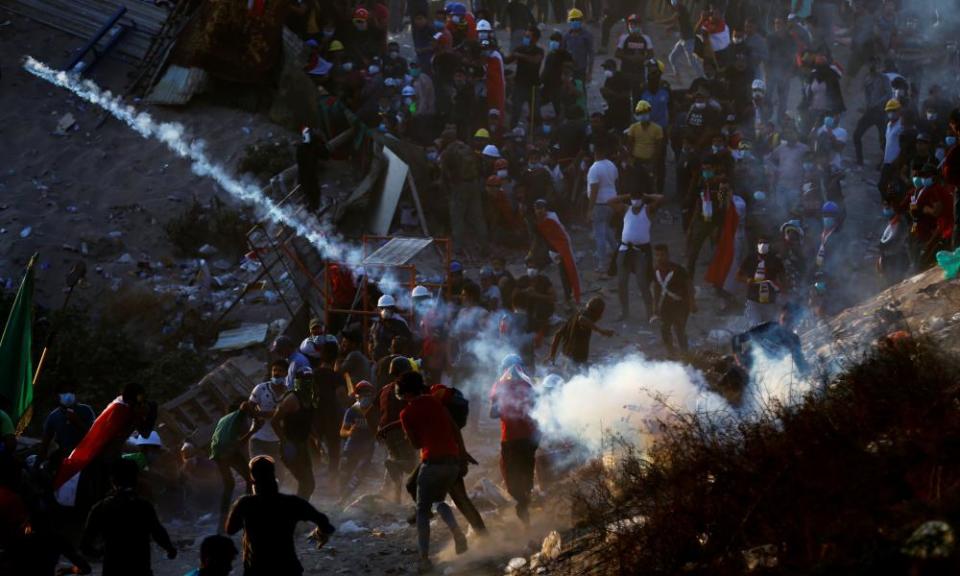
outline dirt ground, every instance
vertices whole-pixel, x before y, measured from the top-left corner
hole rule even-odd
[[[127,278],[132,272],[129,263],[115,262],[120,253],[157,261],[170,256],[170,246],[163,229],[164,220],[195,195],[204,202],[214,195],[231,202],[211,181],[192,175],[186,162],[176,159],[157,142],[147,141],[112,119],[97,127],[101,113],[68,94],[26,74],[18,65],[26,53],[57,68],[82,41],[0,10],[0,279],[17,278],[32,253],[40,253],[37,283],[39,300],[58,306],[64,274],[80,256],[71,250],[85,242],[92,246],[103,240],[122,244],[105,258],[89,257],[109,274],[91,272],[76,301],[95,308],[108,303],[114,277]],[[349,519],[356,523],[356,530],[340,530],[323,550],[316,550],[303,536],[297,544],[307,574],[401,574],[416,571],[415,530],[404,523],[413,506],[387,506],[355,515],[334,509],[333,499],[324,495],[322,475],[313,502],[342,528]],[[442,572],[452,574],[497,574],[512,556],[529,553],[550,529],[566,528],[561,507],[548,499],[534,507],[534,528],[524,532],[509,506],[484,513],[494,535],[476,550],[455,560],[445,529],[437,525],[433,537],[441,548]],[[261,117],[237,110],[196,103],[183,110],[150,110],[161,117],[183,122],[191,132],[206,139],[213,156],[231,166],[245,145],[282,131]],[[587,296],[601,292],[611,305],[601,324],[618,329],[616,337],[594,340],[595,357],[615,357],[635,350],[654,357],[663,353],[657,333],[639,320],[615,325],[612,320],[617,313],[615,282],[592,274],[591,243],[587,229],[573,225],[572,230]],[[869,267],[867,249],[882,230],[879,201],[870,181],[874,173],[850,172],[845,183],[849,220],[868,232],[854,240],[863,244],[865,261],[851,264]],[[169,518],[164,519],[180,549],[180,558],[168,562],[156,548],[154,566],[156,576],[180,575],[195,567],[201,538],[216,531],[214,518],[199,519]],[[468,448],[481,463],[467,478],[468,488],[483,478],[499,482],[497,423],[484,419],[480,431],[467,437]],[[722,345],[708,339],[711,330],[736,328],[744,323],[739,317],[717,317],[712,296],[701,287],[700,311],[690,322],[691,345],[703,349]],[[670,244],[676,259],[684,253],[677,204],[671,200],[654,223],[654,237]],[[93,75],[98,83],[122,91],[130,66],[108,59]],[[361,493],[378,492],[382,476],[380,451]],[[673,41],[660,29],[650,29],[659,57],[665,60]],[[59,136],[54,132],[61,117],[68,112],[75,116],[77,128]],[[599,71],[588,94],[592,109],[600,108]],[[865,140],[867,159],[877,158],[877,140],[872,132]],[[849,90],[847,107],[856,111],[861,91]],[[857,114],[850,111],[840,121],[851,133]],[[665,77],[676,86],[690,80]],[[705,249],[700,265],[704,267],[709,250]]]

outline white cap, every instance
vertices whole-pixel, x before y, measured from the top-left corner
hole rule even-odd
[[[378,299],[377,306],[379,308],[393,307],[397,305],[393,296],[388,294],[384,294]]]
[[[761,79],[755,79],[752,83],[752,90],[766,91],[766,87],[765,82]]]
[[[427,298],[433,296],[425,286],[419,285],[412,289],[411,298]]]
[[[139,432],[135,433],[130,439],[130,441],[133,445],[140,446],[151,446],[162,447],[162,441],[156,431],[154,430],[145,438],[141,436]]]
[[[476,24],[476,29],[479,33],[479,31],[492,31],[492,27],[489,21],[484,19],[480,19]]]
[[[494,158],[500,158],[500,154],[498,149],[495,145],[489,144],[483,148],[482,153],[483,156]]]
[[[411,86],[405,86],[402,91],[402,96],[414,96],[416,93],[415,89]]]

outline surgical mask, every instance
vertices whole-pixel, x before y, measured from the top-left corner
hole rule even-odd
[[[459,15],[455,15],[451,17],[451,21],[456,24],[458,24],[461,22],[461,18]]]
[[[409,97],[404,97],[403,100],[404,104],[408,105],[408,106],[412,104],[413,102],[413,98],[408,96]]]
[[[505,170],[497,170],[496,173],[497,177],[502,179],[507,177],[509,171]]]
[[[434,151],[431,151],[426,153],[426,157],[428,161],[432,162],[436,161],[438,157],[438,153]]]
[[[74,405],[76,401],[75,393],[60,393],[59,398],[60,404],[65,407],[70,407]]]
[[[355,23],[355,26],[356,30],[360,31],[364,31],[368,28],[366,23]]]
[[[767,243],[758,243],[757,248],[759,254],[764,255],[768,254],[769,253],[770,245]]]
[[[631,199],[631,206],[634,207],[640,207],[644,204],[643,203],[642,199]]]
[[[379,66],[375,65],[370,65],[368,68],[368,72],[370,75],[374,75],[379,74],[380,70]]]
[[[714,176],[714,171],[710,170],[702,170],[701,175],[704,180],[708,180],[713,178]]]
[[[349,62],[344,62],[342,65],[342,70],[346,72],[348,72],[352,71],[353,67],[353,63],[348,61]]]
[[[391,319],[393,316],[393,311],[389,309],[383,309],[380,311],[380,315],[382,319]]]
[[[380,124],[377,128],[380,133],[386,133],[388,130],[387,126],[384,124]]]
[[[551,125],[549,124],[543,124],[542,126],[542,130],[544,134],[550,134],[552,129]]]
[[[579,30],[582,26],[582,22],[578,20],[575,20],[570,22],[570,28],[573,30]]]
[[[693,104],[693,108],[699,110],[706,108],[706,103],[704,102],[696,102]]]
[[[954,136],[948,136],[946,137],[945,138],[945,144],[949,147],[950,147],[954,146],[957,142],[957,138]]]
[[[835,125],[835,120],[832,116],[828,116],[823,119],[823,124],[825,128],[832,129]]]
[[[913,177],[912,178],[912,182],[914,186],[914,187],[919,188],[923,186],[923,178],[919,176],[915,176]]]
[[[906,90],[902,89],[895,89],[894,92],[894,97],[898,100],[902,99],[906,94]]]
[[[893,217],[895,213],[895,212],[892,208],[886,207],[885,207],[882,212],[883,216],[888,219]]]
[[[937,114],[933,112],[927,112],[925,116],[928,121],[935,121],[937,118]]]
[[[802,167],[804,171],[809,172],[814,170],[814,164],[810,162],[803,162]]]
[[[371,406],[373,402],[373,398],[370,396],[363,396],[358,399],[359,406],[363,408],[367,408]]]
[[[436,20],[435,19],[434,24],[435,29],[440,30],[444,29],[445,23],[445,22],[440,20]]]
[[[926,177],[924,178],[923,179],[923,186],[928,187],[933,185],[935,180],[931,177]]]
[[[763,98],[764,96],[764,92],[760,91],[753,91],[752,95],[754,100],[758,100]]]
[[[899,115],[895,112],[893,112],[892,111],[887,113],[887,117],[889,121],[893,122],[897,120]]]
[[[531,44],[531,38],[526,36],[522,38],[522,42],[521,40],[523,46],[530,46]]]
[[[723,150],[723,146],[719,145],[713,145],[712,144],[711,149],[714,154],[718,154],[719,153]]]
[[[328,38],[332,37],[335,33],[335,29],[324,29],[323,32],[323,36],[327,38]]]
[[[283,376],[275,376],[271,379],[271,383],[276,386],[283,385],[285,385],[287,379]]]
[[[531,268],[527,268],[526,271],[527,276],[532,278],[537,276],[538,271],[536,270],[538,269]]]
[[[638,122],[648,122],[650,119],[650,115],[648,114],[639,114],[635,115],[635,117]]]
[[[614,74],[612,70],[604,70],[604,77],[607,78],[611,78]]]
[[[394,59],[398,58],[399,56],[399,51],[390,51],[389,54],[390,57]]]
[[[528,169],[532,171],[533,170],[537,170],[543,167],[542,163],[536,162],[530,162],[528,165]]]
[[[825,229],[829,229],[833,228],[836,224],[836,218],[832,217],[823,217],[822,221]]]
[[[736,150],[732,151],[732,157],[736,160],[742,160],[745,156],[745,151],[741,150]]]
[[[560,47],[560,43],[559,41],[551,40],[548,44],[550,50],[553,51],[558,50]]]

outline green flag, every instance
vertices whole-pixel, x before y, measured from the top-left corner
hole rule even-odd
[[[36,255],[29,262],[26,273],[9,314],[0,342],[0,396],[9,409],[8,413],[14,422],[20,422],[31,406],[33,394],[32,332],[33,318],[34,266]]]

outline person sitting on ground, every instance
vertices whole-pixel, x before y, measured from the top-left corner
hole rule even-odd
[[[226,534],[233,535],[243,529],[243,554],[244,576],[302,575],[303,568],[297,557],[294,539],[294,531],[298,522],[313,522],[317,527],[311,534],[321,548],[335,530],[327,517],[311,505],[308,501],[296,496],[279,493],[274,461],[266,456],[259,456],[250,461],[249,472],[253,480],[253,494],[243,496],[234,503],[226,523]]]
[[[229,576],[232,570],[234,560],[238,552],[231,538],[218,534],[205,537],[201,544],[200,555],[200,567],[190,572],[185,576]]]

